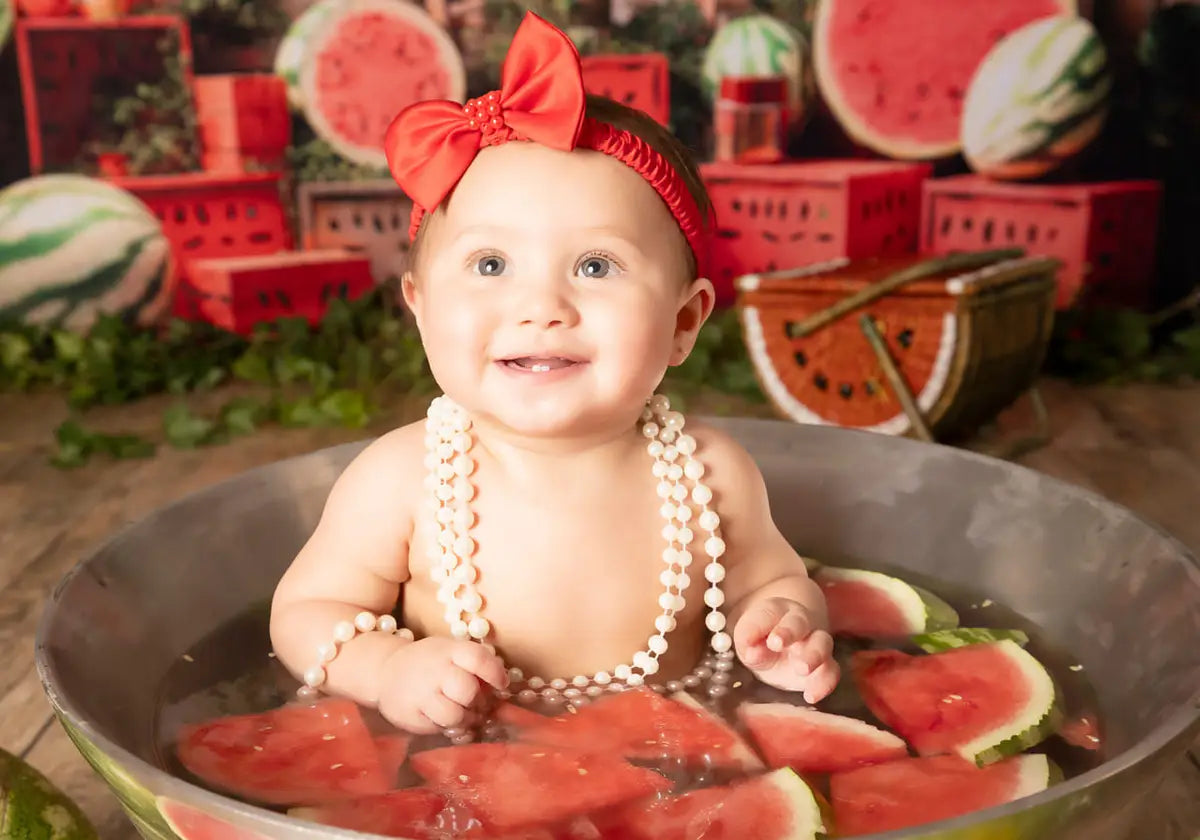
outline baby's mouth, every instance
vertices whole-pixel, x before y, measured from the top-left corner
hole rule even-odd
[[[501,360],[501,364],[511,369],[536,373],[543,373],[575,366],[581,362],[577,360],[565,357],[544,357],[524,356]]]

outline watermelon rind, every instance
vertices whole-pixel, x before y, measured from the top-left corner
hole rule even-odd
[[[4,50],[10,33],[15,15],[14,6],[14,0],[0,0],[0,53]]]
[[[1079,16],[1061,16],[1036,21],[1016,30],[997,43],[978,68],[968,88],[962,115],[961,136],[963,156],[975,172],[993,179],[1028,179],[1043,176],[1083,150],[1100,132],[1108,113],[1109,95],[1113,81],[1103,40],[1090,22]]]
[[[289,105],[296,111],[303,110],[303,100],[300,83],[301,73],[313,34],[321,30],[327,20],[347,0],[319,0],[294,19],[287,29],[277,48],[274,64],[274,73],[284,81]]]
[[[815,840],[822,835],[833,833],[828,824],[817,796],[798,774],[787,768],[780,768],[760,777],[762,782],[776,788],[792,807],[791,813],[794,818],[793,824],[784,832],[773,836],[768,840]]]
[[[852,737],[869,746],[881,762],[906,756],[908,750],[906,742],[895,734],[857,718],[826,712],[782,702],[768,703],[744,702],[738,706],[736,713],[739,719],[753,733],[752,725],[755,717],[765,717],[773,725],[771,739],[781,740],[787,737],[787,718],[805,722],[805,727],[817,727],[838,735]],[[760,745],[760,749],[765,753],[765,745]]]
[[[1011,659],[1026,678],[1030,687],[1030,698],[1023,708],[1016,711],[1009,720],[959,747],[958,754],[981,767],[1018,754],[1040,743],[1058,730],[1062,717],[1057,686],[1046,668],[1033,656],[1012,640],[1004,639],[990,644],[997,652]]]
[[[1018,629],[978,628],[964,628],[960,627],[913,635],[912,642],[927,653],[935,653],[976,644],[985,644],[1008,639],[1024,648],[1029,642],[1028,634]]]
[[[788,120],[793,126],[801,123],[815,89],[812,77],[811,51],[807,39],[797,30],[772,15],[758,13],[741,15],[728,20],[717,29],[705,49],[702,67],[702,85],[709,98],[716,98],[722,77],[783,76],[788,82]]]
[[[875,571],[831,567],[825,566],[816,572],[814,578],[817,582],[835,584],[841,582],[868,585],[882,592],[890,598],[908,622],[907,634],[925,633],[958,626],[959,618],[955,610],[941,598],[926,590],[908,583],[898,578]]]
[[[339,0],[332,12],[321,17],[317,27],[305,33],[306,48],[300,62],[299,101],[305,118],[317,136],[324,140],[339,155],[350,162],[380,170],[388,168],[383,145],[383,131],[375,144],[361,145],[340,134],[326,117],[317,94],[317,74],[320,64],[318,58],[322,53],[328,40],[337,35],[340,21],[348,16],[373,12],[402,18],[405,23],[424,32],[437,46],[439,59],[448,71],[450,88],[442,99],[463,102],[467,87],[465,64],[452,38],[421,6],[404,0]]]
[[[85,815],[77,805],[35,768],[4,750],[0,750],[0,838],[19,840],[42,838],[57,840],[96,840],[97,834]]]

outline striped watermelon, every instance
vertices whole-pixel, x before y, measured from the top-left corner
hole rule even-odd
[[[801,33],[768,14],[750,14],[732,19],[719,28],[706,48],[703,63],[703,84],[709,96],[715,96],[723,77],[733,77],[783,75],[788,81],[790,119],[794,121],[802,120],[806,103],[814,88],[812,79],[808,44]]]
[[[97,834],[85,815],[79,807],[38,770],[4,750],[0,750],[0,838],[7,840],[96,840]]]
[[[169,243],[157,218],[131,194],[106,182],[78,175],[48,175],[29,178],[0,191],[0,320],[45,323],[85,331],[101,312],[121,315],[145,324],[155,321],[167,308],[173,290],[174,268]]]
[[[964,156],[975,172],[997,179],[1035,178],[1048,173],[1088,145],[1098,135],[1106,117],[1112,80],[1106,50],[1096,30],[1087,20],[1074,16],[1057,16],[1027,24],[1000,41],[987,55],[971,81],[964,104],[961,139]]]

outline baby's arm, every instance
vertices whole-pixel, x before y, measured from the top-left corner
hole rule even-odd
[[[824,595],[809,577],[803,561],[780,532],[772,518],[764,480],[754,460],[745,449],[724,434],[710,431],[702,442],[709,469],[706,478],[714,492],[721,518],[721,532],[726,545],[725,609],[736,652],[743,663],[763,681],[786,690],[803,691],[807,702],[817,702],[835,689],[840,672],[833,658]]]
[[[408,550],[414,516],[422,499],[423,429],[418,425],[400,429],[375,441],[348,466],[332,488],[316,529],[280,581],[273,598],[270,631],[276,656],[296,676],[321,663],[318,651],[333,640],[333,628],[341,621],[351,621],[363,610],[382,616],[394,610],[402,583],[408,578]],[[470,705],[477,682],[466,678],[473,675],[494,683],[504,681],[504,667],[480,645],[435,637],[412,643],[395,634],[363,633],[341,647],[336,659],[326,665],[324,692],[346,696],[368,707],[378,707],[392,722],[417,732],[457,724],[457,707]],[[461,703],[437,696],[445,691],[461,696]],[[427,713],[437,708],[433,715],[444,719],[432,722]]]

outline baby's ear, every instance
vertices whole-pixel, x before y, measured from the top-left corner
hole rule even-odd
[[[712,313],[715,303],[715,290],[711,282],[706,278],[697,278],[687,288],[681,296],[681,303],[677,313],[673,348],[669,364],[675,366],[682,364],[690,354],[695,344],[699,331]]]
[[[401,290],[404,301],[409,311],[415,313],[418,294],[416,282],[411,271],[405,271],[401,279]]]

